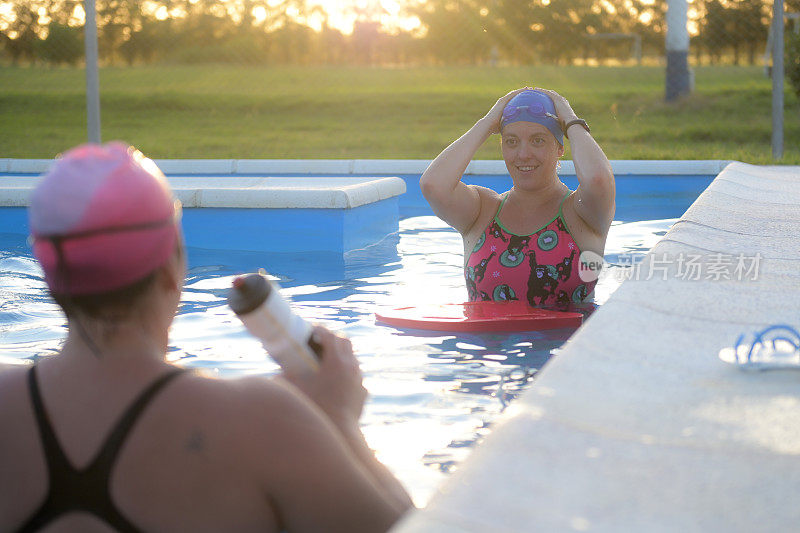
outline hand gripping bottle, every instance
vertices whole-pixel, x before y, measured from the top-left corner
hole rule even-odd
[[[280,295],[277,287],[261,271],[234,279],[233,286],[228,295],[227,302],[251,334],[260,340],[269,354],[286,373],[299,373],[318,369],[318,355],[322,347],[311,339],[312,328],[308,322],[292,312],[287,302]]]

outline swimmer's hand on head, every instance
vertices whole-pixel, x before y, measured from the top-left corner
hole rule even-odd
[[[567,100],[567,99],[555,91],[538,87],[534,89],[544,93],[550,97],[554,104],[558,118],[563,131],[563,129],[565,124],[578,118],[576,114]]]
[[[464,236],[472,227],[479,215],[481,207],[480,193],[478,188],[464,184],[461,180],[471,160],[477,151],[492,135],[500,133],[503,111],[509,101],[520,92],[531,89],[526,87],[514,90],[499,98],[486,114],[475,123],[470,129],[435,158],[424,172],[420,180],[420,186],[424,196],[431,206],[435,214]]]
[[[479,122],[484,124],[484,127],[488,128],[488,135],[500,134],[502,114],[504,109],[509,101],[520,92],[531,89],[528,87],[518,89],[514,90],[499,98],[493,106]]]
[[[615,189],[613,173],[610,163],[600,147],[593,138],[585,122],[581,121],[566,98],[555,91],[538,87],[535,89],[548,95],[553,101],[561,128],[570,145],[572,159],[580,185],[575,194],[575,211],[591,230],[598,234],[607,235],[615,210]]]

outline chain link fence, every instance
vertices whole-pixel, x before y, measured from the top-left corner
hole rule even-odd
[[[689,60],[693,92],[677,103],[664,103],[666,0],[96,0],[103,139],[119,138],[134,143],[155,157],[288,158],[431,158],[481,116],[504,92],[523,85],[547,86],[564,94],[591,124],[611,159],[737,159],[753,162],[769,162],[771,0],[693,0],[688,3]],[[6,125],[0,133],[0,157],[48,157],[85,139],[84,4],[82,0],[0,0],[0,117]],[[800,0],[786,0],[787,162],[800,163],[797,93],[800,89]],[[494,146],[479,153],[482,158],[498,157]]]

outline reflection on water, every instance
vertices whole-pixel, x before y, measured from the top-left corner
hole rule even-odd
[[[221,376],[274,373],[277,369],[225,304],[226,293],[234,276],[263,267],[276,278],[299,315],[350,336],[361,362],[370,397],[362,422],[367,438],[380,457],[410,489],[417,505],[424,505],[435,486],[461,462],[475,443],[487,434],[493,419],[534,379],[536,374],[573,331],[559,330],[513,334],[453,334],[400,330],[374,323],[374,313],[381,308],[466,301],[461,238],[434,216],[420,216],[401,220],[399,235],[390,236],[378,245],[342,256],[335,254],[273,254],[246,252],[225,252],[188,248],[189,270],[179,312],[172,329],[169,357],[184,366],[205,369]],[[65,320],[48,297],[42,274],[22,237],[0,233],[0,354],[25,359],[56,353],[65,333]],[[671,220],[613,224],[606,248],[607,270],[595,288],[596,301],[602,304],[619,284],[627,267],[622,257],[641,257],[675,221]]]

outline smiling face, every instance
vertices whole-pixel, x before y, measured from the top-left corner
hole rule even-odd
[[[503,129],[501,142],[503,158],[516,187],[526,188],[530,186],[539,186],[549,179],[555,178],[558,159],[564,154],[564,149],[546,127],[537,123],[521,121],[509,124]]]

